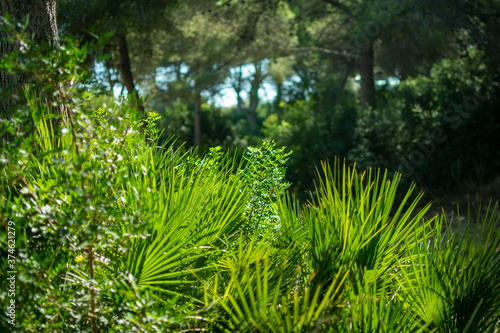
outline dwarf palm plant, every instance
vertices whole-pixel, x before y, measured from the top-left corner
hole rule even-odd
[[[317,197],[302,207],[288,195],[283,196],[277,206],[281,228],[277,237],[270,241],[262,240],[230,257],[218,268],[225,268],[227,279],[220,278],[208,294],[212,297],[209,309],[220,308],[222,318],[218,322],[227,323],[223,328],[232,331],[289,332],[311,331],[372,332],[400,331],[415,332],[425,330],[425,326],[415,314],[407,309],[397,296],[399,291],[394,274],[399,262],[408,256],[404,249],[412,249],[429,236],[430,221],[424,222],[423,216],[429,206],[414,212],[421,195],[411,200],[412,188],[406,193],[401,204],[394,208],[399,175],[388,181],[386,173],[369,171],[361,174],[337,161],[332,168],[327,164],[323,165],[324,179],[318,179]]]
[[[460,219],[458,229],[455,233],[443,214],[437,222],[432,240],[420,243],[418,247],[408,250],[408,260],[400,263],[401,274],[399,280],[403,291],[401,295],[407,304],[426,322],[440,332],[493,332],[500,318],[500,218],[496,206],[488,208],[484,216],[478,215],[475,222],[468,215],[465,224]]]
[[[199,174],[196,169],[189,171],[186,166],[173,165],[155,172],[151,166],[151,174],[139,174],[138,191],[151,193],[149,202],[154,205],[150,209],[154,212],[147,230],[149,235],[145,238],[135,238],[131,243],[123,258],[124,268],[134,275],[140,284],[150,284],[160,286],[171,286],[177,284],[192,284],[192,273],[207,268],[207,261],[202,259],[215,255],[212,249],[220,246],[220,239],[235,232],[242,223],[241,215],[246,205],[246,193],[239,177],[214,169]],[[154,178],[159,178],[162,182],[156,182]],[[131,193],[130,189],[125,189],[126,193]]]
[[[303,284],[298,283],[297,276],[300,272],[300,267],[295,266],[297,262],[294,258],[286,259],[286,254],[280,251],[273,250],[269,245],[259,246],[255,239],[244,246],[241,238],[238,247],[238,251],[221,262],[219,266],[229,272],[229,279],[221,290],[219,285],[220,281],[216,279],[211,288],[207,290],[207,301],[211,298],[211,302],[206,304],[208,309],[217,306],[223,310],[221,318],[213,323],[214,328],[229,332],[299,332],[312,331],[332,321],[340,303],[339,298],[340,290],[348,275],[347,270],[339,270],[327,289],[323,291],[321,287],[313,287],[309,283]]]
[[[357,286],[351,286],[346,295],[347,300],[345,309],[340,315],[334,325],[339,332],[364,332],[368,333],[377,332],[381,333],[388,332],[425,332],[428,325],[421,321],[415,313],[405,308],[405,303],[400,300],[397,296],[398,290],[394,284],[394,280],[387,278],[380,281],[373,281],[369,282],[361,276],[353,282]],[[363,272],[357,271],[353,271],[353,275],[358,275]]]
[[[399,250],[404,246],[410,249],[417,244],[415,237],[426,237],[424,226],[431,221],[423,223],[423,216],[430,206],[428,205],[416,213],[415,209],[422,195],[418,195],[411,201],[413,187],[407,192],[399,206],[394,207],[396,191],[401,176],[397,175],[391,180],[387,179],[387,171],[383,175],[380,171],[359,174],[356,169],[347,167],[336,160],[333,167],[325,163],[322,168],[325,178],[318,180],[317,196],[299,212],[296,205],[289,207],[290,199],[282,201],[280,211],[284,237],[301,243],[306,251],[311,270],[317,274],[317,282],[324,285],[337,270],[340,265],[355,265],[364,271],[363,275],[370,280],[375,280],[394,268],[405,253]]]

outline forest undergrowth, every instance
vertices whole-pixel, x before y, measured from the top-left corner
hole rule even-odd
[[[285,163],[290,154],[269,140],[240,154],[224,152],[216,146],[203,155],[195,149],[174,148],[173,141],[160,142],[155,112],[143,117],[129,104],[104,105],[96,111],[88,102],[89,76],[83,65],[87,51],[64,44],[59,51],[44,58],[32,57],[37,46],[27,43],[23,50],[25,63],[3,58],[1,68],[12,73],[29,72],[31,79],[8,118],[1,120],[2,149],[0,164],[2,248],[2,272],[14,272],[15,290],[11,295],[7,279],[1,281],[2,327],[21,332],[164,332],[168,331],[257,332],[497,332],[500,318],[500,220],[496,203],[477,215],[469,214],[455,230],[445,214],[426,216],[431,207],[413,185],[401,193],[398,188],[402,176],[378,169],[360,170],[339,158],[321,164],[313,197],[300,203],[288,190],[289,184],[284,181]],[[15,302],[14,313],[7,307]]]

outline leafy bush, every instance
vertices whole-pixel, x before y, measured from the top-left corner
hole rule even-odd
[[[274,149],[275,145],[273,141],[264,140],[259,148],[248,147],[244,156],[246,162],[243,168],[238,171],[247,184],[250,196],[245,215],[245,219],[249,230],[257,230],[261,233],[267,234],[276,231],[280,228],[276,205],[278,201],[285,192],[289,185],[288,183],[284,181],[285,171],[284,165],[291,153],[292,152],[285,153],[285,148],[278,149]]]
[[[499,162],[497,133],[499,121],[497,109],[500,102],[498,98],[498,77],[493,73],[489,74],[484,61],[484,56],[477,49],[471,49],[466,56],[455,59],[446,59],[434,66],[429,76],[423,76],[407,79],[391,92],[385,92],[385,102],[376,109],[360,114],[356,130],[354,148],[350,151],[349,159],[360,163],[362,167],[373,166],[388,168],[393,172],[398,171],[406,178],[417,182],[428,191],[435,195],[440,195],[461,190],[468,184],[487,184],[498,176]]]

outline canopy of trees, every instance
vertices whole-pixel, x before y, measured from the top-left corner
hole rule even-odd
[[[144,118],[150,110],[161,115],[160,126],[164,128],[163,137],[178,136],[180,141],[200,148],[216,145],[241,147],[267,137],[295,151],[289,162],[289,177],[300,196],[312,188],[308,182],[320,160],[341,156],[364,166],[381,166],[393,171],[412,170],[408,177],[431,191],[456,190],[465,182],[486,183],[496,178],[496,172],[477,171],[477,167],[498,170],[498,158],[491,139],[496,131],[498,113],[494,103],[498,69],[496,29],[500,26],[499,5],[494,1],[427,1],[391,0],[369,1],[317,0],[313,1],[277,0],[223,1],[94,1],[60,0],[43,5],[41,1],[2,1],[2,16],[9,15],[16,20],[30,19],[25,32],[37,43],[57,43],[59,36],[77,38],[81,45],[105,39],[104,48],[88,53],[86,63],[110,95],[124,94]],[[2,112],[6,113],[16,97],[15,91],[26,78],[2,73]],[[464,100],[474,98],[474,91],[482,91],[489,97],[474,102],[471,115],[461,116],[461,128],[454,129],[447,114],[464,107]],[[431,155],[418,159],[419,146],[431,145],[433,130],[444,130],[448,139],[434,147]],[[2,45],[3,53],[11,53],[17,46],[6,40]],[[231,100],[234,106],[221,108],[214,101],[223,99],[227,103]],[[446,155],[446,164],[436,161]],[[430,175],[439,175],[437,184]],[[447,97],[452,91],[460,91],[456,95]],[[469,149],[479,153],[469,154]]]

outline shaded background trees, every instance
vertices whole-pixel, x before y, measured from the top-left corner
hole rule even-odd
[[[496,136],[498,132],[498,36],[494,33],[500,26],[500,5],[494,1],[418,1],[396,0],[359,1],[330,0],[302,1],[297,0],[277,1],[191,1],[180,3],[173,0],[158,1],[92,2],[59,0],[58,7],[61,34],[76,34],[85,42],[93,35],[113,34],[108,47],[108,57],[101,63],[89,58],[99,76],[101,82],[108,85],[110,94],[126,90],[138,106],[164,116],[158,123],[165,128],[164,137],[178,135],[180,140],[202,148],[214,145],[229,147],[256,144],[265,136],[295,151],[289,161],[288,178],[297,194],[304,195],[314,187],[311,181],[318,161],[340,156],[366,167],[381,166],[404,174],[407,181],[415,180],[430,193],[440,196],[445,193],[462,193],[494,185],[500,165]],[[142,105],[140,95],[147,98]]]

